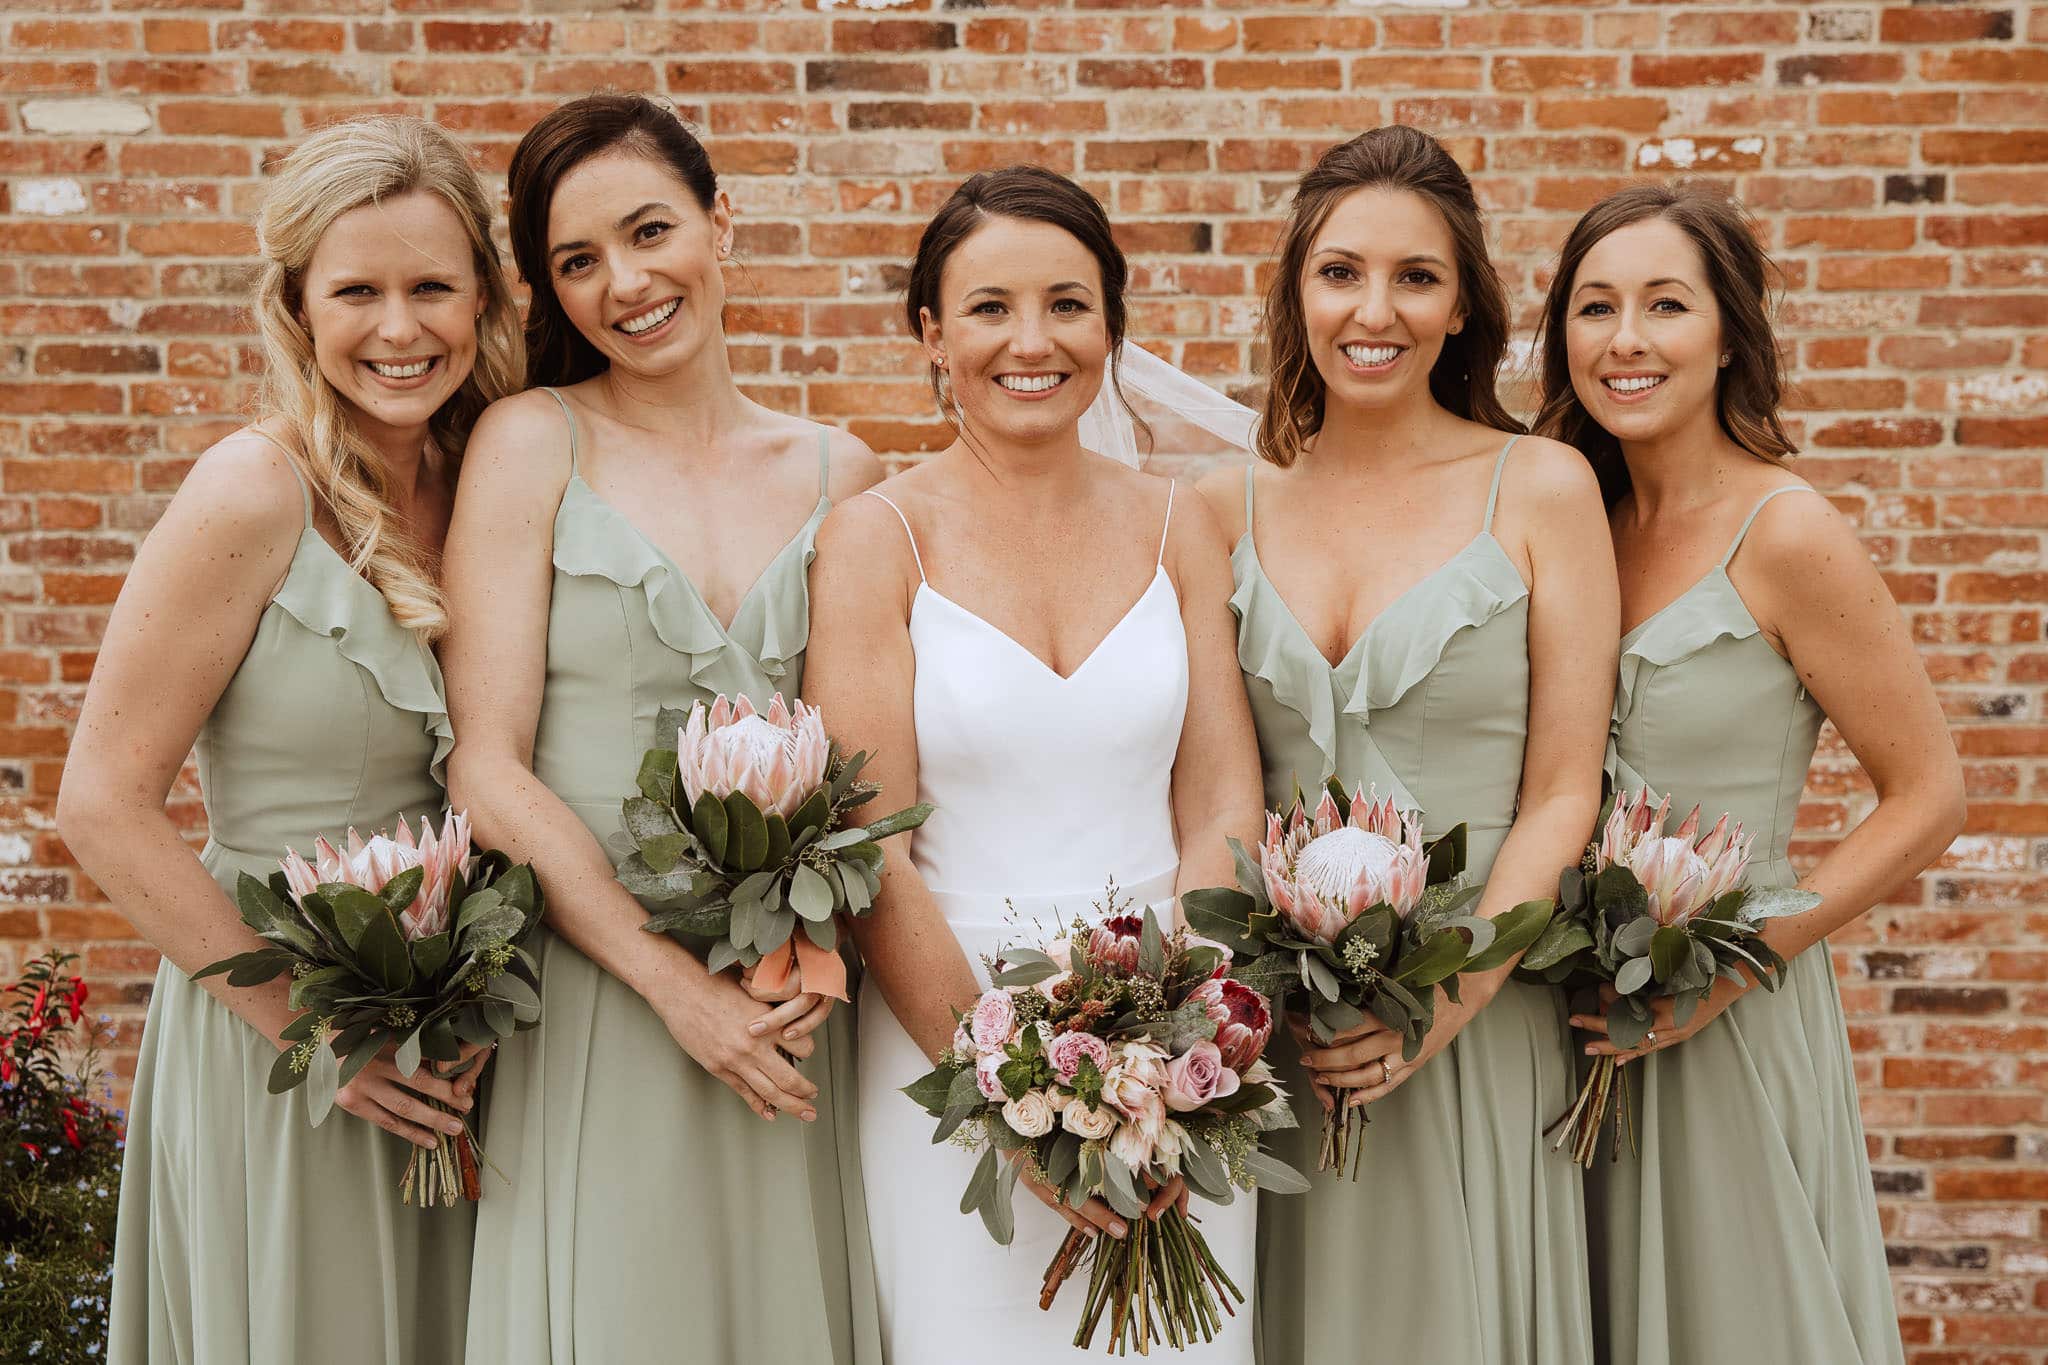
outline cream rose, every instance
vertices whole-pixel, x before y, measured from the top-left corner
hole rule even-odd
[[[1044,1091],[1033,1089],[1003,1105],[1002,1114],[1005,1122],[1019,1135],[1028,1138],[1036,1138],[1051,1132],[1055,1119],[1053,1102]]]

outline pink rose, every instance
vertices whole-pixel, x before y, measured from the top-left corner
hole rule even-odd
[[[1010,1041],[1015,1029],[1015,1007],[1007,991],[992,989],[983,994],[974,1006],[971,1017],[970,1031],[977,1047],[984,1051],[1001,1048]]]
[[[1176,1112],[1193,1111],[1234,1093],[1240,1084],[1237,1074],[1224,1065],[1220,1051],[1212,1041],[1202,1041],[1168,1063],[1164,1096],[1167,1107]]]
[[[1053,1040],[1047,1051],[1047,1059],[1062,1082],[1071,1083],[1078,1072],[1083,1057],[1091,1059],[1099,1073],[1108,1069],[1110,1055],[1108,1046],[1100,1037],[1078,1030],[1060,1035]]]
[[[977,1087],[985,1099],[997,1102],[1005,1101],[1008,1097],[1001,1084],[997,1073],[1007,1059],[1001,1052],[991,1052],[978,1057],[975,1064]]]

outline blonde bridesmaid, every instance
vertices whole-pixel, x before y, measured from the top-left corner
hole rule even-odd
[[[1596,484],[1579,455],[1555,441],[1521,435],[1494,392],[1510,319],[1468,178],[1439,143],[1415,129],[1391,125],[1329,149],[1296,189],[1263,319],[1270,383],[1255,468],[1213,475],[1201,487],[1233,539],[1239,660],[1251,696],[1270,803],[1334,777],[1422,810],[1430,838],[1463,822],[1483,916],[1553,894],[1560,868],[1577,860],[1595,821],[1612,678],[1615,588]],[[1261,1200],[1258,1308],[1265,1361],[1353,1359],[1363,1342],[1386,1357],[1492,1365],[1575,1365],[1590,1358],[1583,1210],[1577,1168],[1542,1151],[1540,1130],[1572,1095],[1570,1037],[1558,992],[1508,979],[1507,968],[1463,982],[1462,1003],[1439,1002],[1435,1025],[1414,1060],[1378,1021],[1304,1054],[1289,1078],[1302,1127],[1272,1138],[1279,1155],[1310,1171],[1323,1113],[1337,1087],[1369,1106],[1361,1181],[1326,1174],[1306,1196]]]
[[[1840,1000],[1824,940],[1928,865],[1963,827],[1963,782],[1941,709],[1900,613],[1848,521],[1782,463],[1794,451],[1776,413],[1783,388],[1767,293],[1770,266],[1738,207],[1705,189],[1636,186],[1595,204],[1569,235],[1544,309],[1542,428],[1584,449],[1608,496],[1624,618],[1610,766],[1618,791],[1649,789],[1684,809],[1731,815],[1756,842],[1745,880],[1756,886],[1801,886],[1823,897],[1816,909],[1770,922],[1763,939],[1790,963],[1775,994],[1725,979],[1682,1027],[1663,1001],[1644,1045],[1629,1052],[1639,1151],[1595,1164],[1588,1178],[1598,1358],[1614,1365],[1681,1365],[1774,1360],[1900,1362],[1902,1353]],[[1823,719],[1831,719],[1874,783],[1876,808],[1803,879],[1786,858],[1807,771]],[[1585,1053],[1616,1055],[1597,1009],[1574,1017]]]
[[[339,1112],[313,1128],[299,1094],[272,1096],[265,1087],[290,1010],[285,980],[246,990],[187,976],[212,960],[260,947],[230,900],[239,873],[268,876],[287,846],[439,812],[451,733],[431,644],[447,623],[434,572],[468,430],[486,404],[511,390],[522,366],[517,314],[491,239],[491,200],[450,138],[415,118],[373,118],[339,125],[303,142],[270,182],[258,229],[262,268],[255,303],[266,367],[259,420],[203,453],[139,553],[108,624],[59,797],[59,828],[86,871],[162,952],[137,1065],[116,1235],[109,1356],[120,1365],[268,1361],[315,1365],[440,1365],[461,1357],[472,1228],[470,1210],[402,1208],[396,1191],[409,1149],[460,1123],[422,1102],[431,1097],[467,1111],[474,1072],[455,1083],[378,1059],[339,1092]],[[195,859],[163,809],[167,793],[195,739],[209,839]]]
[[[806,571],[827,508],[879,479],[879,463],[854,437],[752,402],[734,382],[722,324],[733,212],[704,148],[669,111],[635,95],[572,100],[540,120],[518,147],[510,172],[513,253],[529,287],[530,391],[494,407],[481,422],[448,541],[452,633],[444,650],[459,735],[450,780],[483,839],[535,864],[550,902],[542,947],[543,1024],[500,1048],[485,1114],[489,1153],[510,1183],[488,1182],[479,1226],[468,1359],[498,1363],[670,1359],[878,1364],[880,1349],[854,1124],[851,1013],[814,994],[757,1002],[732,974],[709,975],[697,950],[639,928],[649,913],[612,876],[626,852],[620,814],[661,709],[726,696],[796,695],[810,627]]]

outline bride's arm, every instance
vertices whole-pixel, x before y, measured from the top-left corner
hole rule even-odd
[[[1189,656],[1189,693],[1187,710],[1172,775],[1172,805],[1181,863],[1175,891],[1234,884],[1233,859],[1226,841],[1233,835],[1251,846],[1259,836],[1263,807],[1262,778],[1254,728],[1237,656],[1235,619],[1228,605],[1233,589],[1228,553],[1213,512],[1203,497],[1181,496],[1166,555],[1180,600]]]
[[[869,810],[878,813],[907,807],[918,800],[918,762],[912,696],[916,668],[907,625],[911,602],[919,580],[904,528],[888,505],[875,498],[853,497],[835,506],[818,532],[810,574],[811,622],[802,693],[822,714],[828,730],[845,752],[866,751],[870,757],[861,775],[881,787]],[[874,913],[853,920],[854,938],[870,975],[906,1032],[933,1059],[951,1045],[955,1010],[970,1008],[979,991],[967,959],[909,856],[915,830],[884,840],[887,854]]]

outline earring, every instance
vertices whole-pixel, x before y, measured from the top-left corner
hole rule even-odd
[[[1451,323],[1447,330],[1449,334],[1454,335],[1458,334],[1462,328],[1462,321]]]
[[[1724,368],[1730,365],[1732,361],[1732,353],[1723,353],[1719,359],[1719,366]]]

